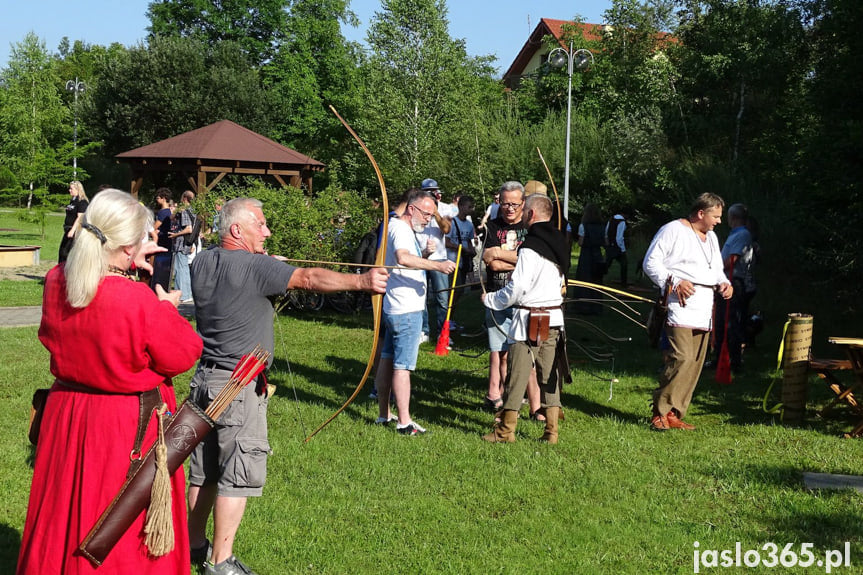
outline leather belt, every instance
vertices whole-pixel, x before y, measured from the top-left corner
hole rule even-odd
[[[57,379],[56,383],[69,389],[79,392],[102,395],[137,395],[139,399],[139,407],[138,422],[134,444],[130,456],[130,467],[126,477],[132,476],[142,462],[141,451],[142,445],[147,428],[154,409],[160,408],[163,402],[159,387],[141,392],[122,393],[118,392],[108,392],[73,382],[64,381]]]
[[[517,305],[514,305],[513,308],[531,311],[549,311],[558,310],[562,307],[560,305],[552,306],[533,307]]]

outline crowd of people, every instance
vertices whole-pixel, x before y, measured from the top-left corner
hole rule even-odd
[[[621,284],[627,285],[626,213],[617,210],[606,222],[590,204],[575,234],[540,182],[504,181],[478,226],[473,225],[476,199],[457,192],[447,204],[437,182],[430,178],[406,192],[388,219],[385,266],[347,275],[320,268],[297,268],[266,252],[265,241],[271,235],[261,202],[249,197],[219,203],[210,227],[219,242],[204,251],[197,237],[201,225],[192,207],[194,192],[185,191],[177,208],[168,189],[157,189],[155,214],[124,191],[103,189],[89,202],[79,181],[71,183],[60,263],[47,275],[39,339],[51,354],[51,371],[56,379],[46,401],[17,573],[88,572],[95,567],[76,548],[127,479],[129,445],[150,444],[159,432],[158,417],[144,409],[144,397],[156,396],[169,412],[177,411],[171,378],[196,366],[190,385],[190,402],[204,411],[225,387],[236,364],[257,344],[274,353],[274,297],[293,289],[321,292],[360,291],[383,295],[381,348],[375,378],[378,406],[377,426],[393,426],[399,435],[420,436],[427,432],[411,412],[411,374],[416,370],[420,343],[442,333],[454,282],[464,298],[465,278],[479,274],[488,350],[488,388],[482,405],[495,413],[493,428],[481,439],[496,443],[515,443],[518,414],[526,401],[531,418],[545,423],[541,441],[558,443],[562,385],[570,380],[564,310],[573,235],[582,249],[575,276],[598,281],[615,261],[621,266]],[[727,212],[733,230],[721,250],[714,228],[721,222],[725,201],[713,194],[701,194],[686,217],[664,224],[650,243],[643,260],[644,273],[658,287],[671,286],[664,340],[665,358],[649,419],[652,430],[693,429],[684,419],[710,348],[711,331],[727,335],[733,369],[742,370],[743,326],[755,289],[752,269],[759,249],[748,227],[747,207],[736,203]],[[262,496],[270,450],[266,423],[270,390],[264,373],[234,400],[192,452],[187,487],[182,465],[171,475],[173,550],[155,557],[143,544],[144,514],[125,532],[98,571],[102,573],[179,573],[199,564],[207,574],[248,574],[254,572],[232,552],[249,497]],[[181,302],[195,303],[195,328],[176,311]],[[150,285],[136,280],[135,270],[151,273]],[[214,526],[212,542],[205,537],[209,518]]]

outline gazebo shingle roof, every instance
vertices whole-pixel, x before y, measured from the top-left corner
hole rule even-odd
[[[194,130],[148,145],[118,154],[117,158],[126,160],[139,159],[170,159],[231,161],[244,163],[259,163],[288,164],[307,167],[314,170],[323,168],[324,164],[228,120],[223,120],[213,124]]]

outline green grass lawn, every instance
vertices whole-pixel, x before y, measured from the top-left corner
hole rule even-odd
[[[22,210],[18,209],[2,208],[0,212],[0,245],[10,245],[14,246],[29,245],[36,245],[41,246],[41,257],[43,261],[49,260],[56,261],[63,232],[63,223],[65,214],[58,212],[46,214],[45,236],[42,238],[42,230],[40,225],[26,222],[19,220],[18,215]]]
[[[632,342],[608,343],[583,328],[570,327],[570,337],[590,349],[615,352],[614,362],[592,363],[571,347],[575,382],[563,390],[566,415],[557,447],[537,443],[542,427],[522,418],[516,445],[489,445],[478,438],[491,428],[492,415],[479,409],[486,387],[485,337],[454,337],[458,350],[440,358],[424,343],[413,382],[413,416],[432,433],[412,439],[370,424],[378,413],[365,388],[356,402],[306,445],[302,438],[343,403],[362,374],[371,340],[370,318],[321,313],[278,319],[276,332],[277,352],[271,379],[279,388],[270,405],[270,438],[273,450],[265,496],[250,503],[234,550],[260,574],[305,573],[693,573],[694,541],[701,549],[760,549],[769,541],[778,545],[812,543],[817,557],[850,541],[852,568],[833,572],[863,573],[863,495],[850,491],[806,491],[800,477],[806,471],[863,475],[863,442],[838,437],[852,423],[845,408],[837,409],[837,419],[821,420],[812,414],[830,395],[813,379],[808,419],[801,427],[786,427],[760,407],[775,364],[781,321],[769,322],[755,349],[746,354],[746,372],[730,386],[718,386],[709,373],[702,376],[688,419],[698,427],[694,432],[654,433],[647,428],[650,397],[660,359],[647,345],[643,330],[608,312],[598,322],[614,336],[632,336]],[[36,339],[36,328],[0,329],[0,390],[8,415],[0,447],[0,573],[12,573],[25,515],[32,453],[25,436],[31,391],[49,383],[48,356]],[[482,314],[473,291],[453,316],[471,332],[479,332]],[[815,338],[823,341],[838,325],[816,318]],[[187,395],[190,372],[175,381],[179,398]],[[777,570],[783,573],[823,573],[814,567]],[[778,571],[763,567],[745,572],[765,573]]]
[[[45,238],[41,234],[41,226],[21,221],[17,216],[22,210],[0,209],[0,245],[18,246],[23,245],[41,245],[40,255],[41,265],[36,267],[3,268],[4,275],[0,278],[0,306],[32,306],[41,305],[43,280],[44,274],[56,261],[62,235],[63,213],[53,213],[46,216]]]
[[[0,306],[40,306],[42,303],[43,279],[34,279],[32,280],[0,280],[0,293],[2,293],[2,297],[0,297]]]

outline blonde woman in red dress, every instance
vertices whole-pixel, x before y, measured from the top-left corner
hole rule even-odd
[[[158,558],[151,556],[143,541],[144,512],[140,515],[98,569],[75,550],[124,483],[139,421],[139,393],[157,388],[171,412],[177,409],[171,378],[191,368],[201,353],[203,343],[191,325],[176,310],[180,292],[151,291],[147,285],[132,280],[129,271],[132,264],[146,268],[146,256],[161,250],[147,236],[153,215],[126,192],[105,190],[96,195],[90,204],[67,262],[52,269],[46,277],[39,339],[51,354],[50,369],[56,380],[47,399],[35,458],[33,479],[17,569],[17,574],[187,574],[191,570],[184,494],[185,480],[182,466],[171,477],[173,523],[175,542],[173,550]],[[143,445],[145,451],[157,434],[157,418],[150,419]]]

